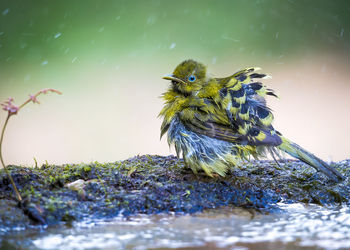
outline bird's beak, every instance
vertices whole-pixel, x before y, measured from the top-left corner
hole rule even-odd
[[[184,84],[186,83],[184,81],[180,79],[175,77],[171,74],[172,75],[166,75],[162,77],[164,79],[173,81],[181,83],[185,83]]]

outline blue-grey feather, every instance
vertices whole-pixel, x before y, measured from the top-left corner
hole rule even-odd
[[[168,144],[174,143],[178,155],[181,151],[185,160],[189,157],[194,157],[195,159],[209,163],[219,158],[228,153],[235,154],[233,146],[235,146],[232,143],[220,140],[196,133],[186,128],[176,116],[172,121],[169,127],[168,134]]]

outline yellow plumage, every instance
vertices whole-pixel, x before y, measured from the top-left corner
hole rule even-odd
[[[273,152],[274,148],[284,151],[323,172],[334,181],[342,179],[342,175],[323,161],[282,136],[273,128],[272,123],[274,118],[272,112],[266,105],[265,95],[277,96],[274,92],[255,79],[266,79],[268,75],[256,73],[259,68],[247,68],[225,78],[209,78],[206,73],[206,67],[202,64],[192,60],[187,60],[178,65],[172,74],[163,78],[171,81],[171,85],[168,91],[162,95],[165,105],[159,114],[164,118],[161,128],[161,135],[168,133],[168,144],[174,144],[178,156],[182,155],[185,162],[195,173],[201,169],[209,176],[216,174],[224,176],[229,169],[241,163],[242,159],[249,159],[250,155],[255,158],[264,157],[266,151]]]

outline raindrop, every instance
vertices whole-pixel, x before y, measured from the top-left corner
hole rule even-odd
[[[64,54],[67,54],[69,52],[70,48],[66,48],[66,51],[65,49]]]
[[[275,35],[275,39],[278,39],[279,35],[279,33],[278,31]]]
[[[132,51],[127,55],[130,57],[136,57],[138,55],[138,51],[134,50]]]
[[[105,26],[101,27],[98,31],[99,32],[103,32],[105,28],[103,27]]]
[[[344,28],[342,28],[340,33],[340,37],[343,37],[344,33]]]
[[[19,46],[21,49],[25,49],[27,46],[27,44],[25,42],[21,42]]]
[[[152,16],[151,16],[147,18],[147,24],[150,25],[154,24],[155,20],[156,19]]]
[[[176,47],[176,43],[172,43],[169,48],[171,50],[175,48]]]
[[[212,60],[212,64],[215,64],[217,60],[217,57],[213,57]]]
[[[63,34],[59,32],[55,34],[54,37],[56,39],[62,35]]]
[[[315,32],[318,26],[319,25],[315,24],[314,25],[312,33],[314,35]]]
[[[0,36],[2,36],[4,33],[5,32],[0,32]]]
[[[48,61],[46,60],[42,62],[41,65],[44,66],[48,64]]]
[[[2,15],[5,16],[9,13],[10,9],[8,8],[6,9],[2,12]]]
[[[27,74],[24,79],[25,82],[29,81],[31,79],[31,75],[29,74]]]
[[[122,17],[118,16],[114,19],[117,21],[121,19],[121,18]]]
[[[72,63],[74,63],[77,59],[77,57],[75,57],[72,59]]]
[[[235,42],[239,42],[239,40],[228,36],[223,35],[222,38],[222,39],[229,40]]]

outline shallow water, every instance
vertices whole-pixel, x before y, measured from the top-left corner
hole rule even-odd
[[[39,234],[27,232],[26,241],[30,240],[34,245],[29,248],[46,249],[137,249],[162,248],[231,249],[338,249],[342,248],[350,249],[350,211],[349,207],[326,208],[314,205],[305,206],[300,204],[285,204],[281,203],[279,212],[266,215],[243,209],[223,208],[211,210],[195,215],[156,215],[150,216],[142,215],[129,218],[118,218],[108,221],[78,223],[69,229],[60,227],[50,228]]]

